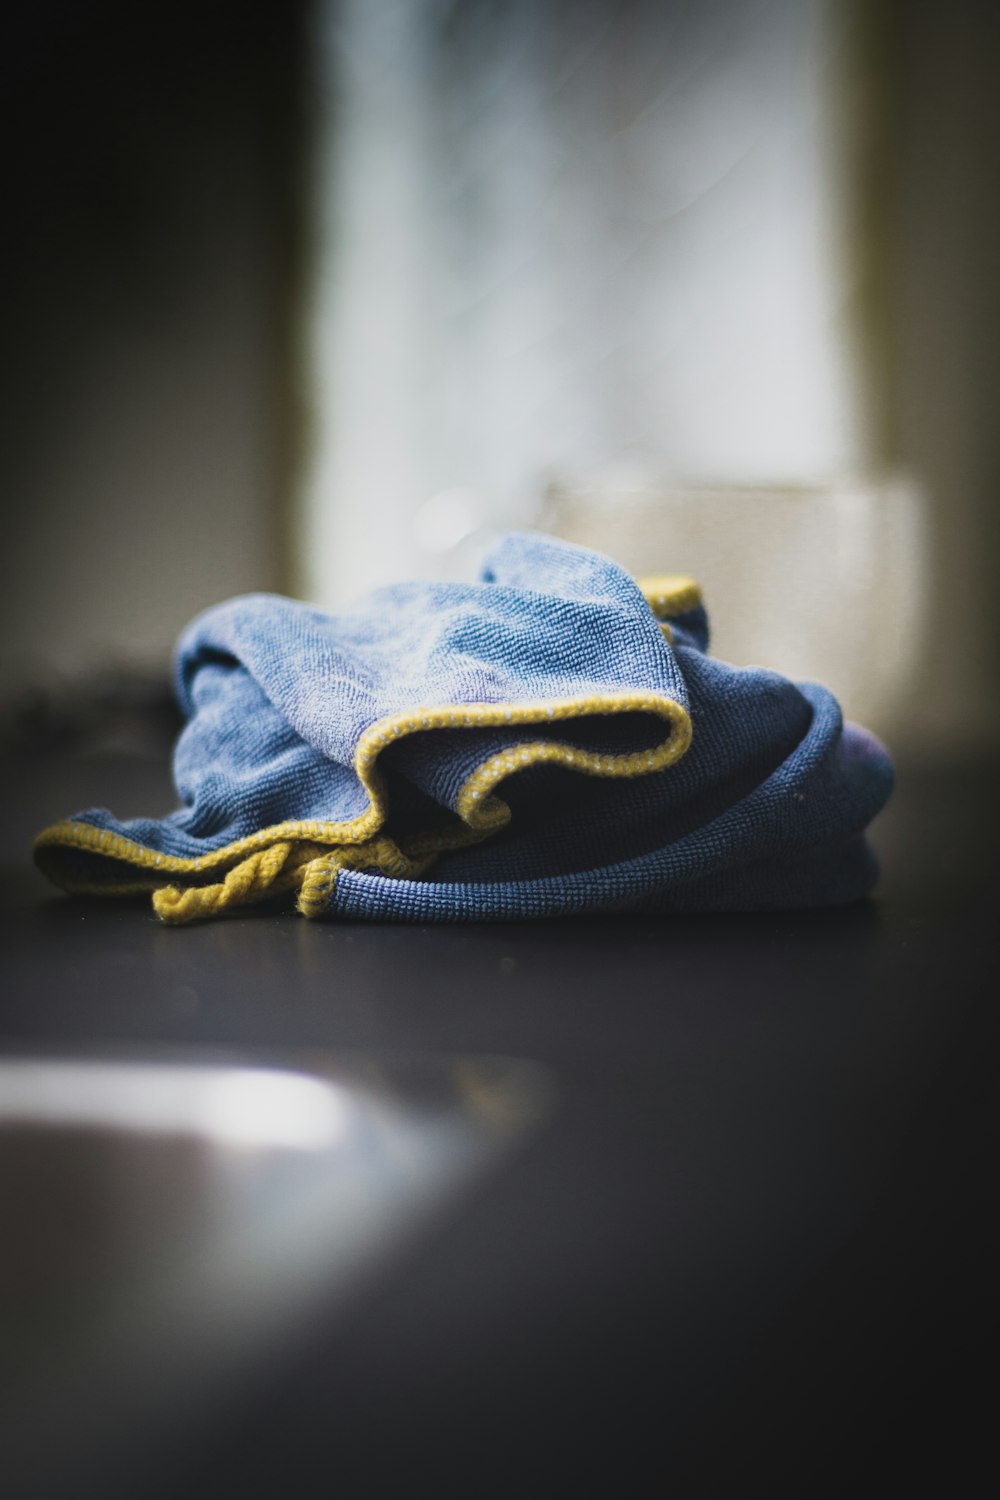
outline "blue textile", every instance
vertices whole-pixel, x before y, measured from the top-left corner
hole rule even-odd
[[[305,914],[420,921],[536,917],[595,910],[686,911],[820,905],[855,900],[871,890],[878,871],[863,831],[892,791],[892,763],[875,737],[843,719],[829,691],[757,668],[735,668],[707,655],[708,622],[700,602],[683,601],[665,631],[634,579],[602,555],[539,534],[507,536],[487,559],[477,583],[410,582],[373,592],[336,616],[278,596],[252,595],[227,602],[196,618],[179,640],[176,657],[176,691],[188,721],[175,749],[174,770],[181,807],[166,817],[120,821],[103,808],[86,811],[40,835],[35,855],[48,876],[70,890],[153,891],[161,915],[177,921],[308,886]]]

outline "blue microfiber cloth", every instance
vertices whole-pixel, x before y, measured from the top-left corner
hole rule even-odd
[[[862,832],[892,791],[888,753],[869,732],[846,723],[829,691],[757,668],[739,669],[707,656],[708,624],[696,584],[682,578],[635,581],[607,557],[542,535],[515,533],[494,548],[476,583],[407,582],[376,591],[337,615],[270,594],[237,598],[201,614],[180,637],[175,662],[177,694],[188,721],[175,747],[174,770],[181,807],[165,818],[121,821],[99,808],[46,829],[36,841],[36,861],[50,878],[68,891],[118,895],[149,891],[161,919],[180,924],[293,891],[303,915],[419,921],[538,917],[585,911],[668,912],[823,905],[854,900],[871,891],[878,869]]]

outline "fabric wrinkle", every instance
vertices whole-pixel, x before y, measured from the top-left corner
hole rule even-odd
[[[844,721],[834,696],[819,684],[796,684],[762,668],[737,668],[708,655],[708,617],[692,580],[662,575],[638,582],[603,555],[540,534],[512,533],[491,552],[476,583],[410,582],[377,591],[335,615],[277,595],[247,595],[204,611],[180,636],[174,663],[177,697],[188,720],[175,746],[174,771],[180,806],[165,818],[118,819],[107,809],[88,809],[42,832],[35,857],[44,874],[68,891],[113,895],[149,893],[160,919],[175,925],[243,910],[263,900],[296,898],[303,915],[417,921],[544,917],[579,911],[677,912],[823,905],[859,899],[872,889],[878,873],[864,830],[892,792],[892,761],[874,735]]]

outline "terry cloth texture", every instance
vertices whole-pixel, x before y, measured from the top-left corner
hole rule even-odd
[[[81,813],[39,835],[35,856],[44,873],[67,891],[117,895],[150,892],[160,918],[178,924],[294,892],[303,915],[418,921],[527,918],[586,911],[668,912],[820,905],[856,900],[870,891],[878,873],[863,831],[891,793],[892,769],[885,749],[867,731],[846,723],[829,691],[757,668],[738,669],[707,656],[708,624],[696,584],[676,577],[636,582],[605,556],[540,535],[512,534],[489,555],[477,583],[409,582],[374,592],[336,616],[278,596],[250,595],[214,607],[190,624],[176,648],[176,688],[187,722],[175,748],[174,771],[181,807],[165,818],[121,821],[102,808]]]

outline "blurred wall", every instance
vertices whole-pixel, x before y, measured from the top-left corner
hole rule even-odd
[[[887,234],[879,290],[884,292],[890,448],[923,482],[928,496],[928,550],[931,566],[908,733],[913,747],[955,747],[969,741],[996,750],[1000,737],[1000,300],[1000,7],[975,0],[889,0],[875,7],[876,21],[870,35],[872,67],[883,79],[891,106],[872,185],[882,182],[881,220]]]
[[[108,663],[163,671],[173,638],[193,612],[231,593],[280,584],[283,567],[282,491],[286,488],[293,413],[288,395],[289,305],[300,141],[301,5],[250,7],[210,0],[150,5],[58,2],[17,9],[3,23],[4,170],[2,175],[4,322],[2,473],[5,521],[1,694],[10,698],[29,680],[56,688]]]
[[[243,589],[352,582],[328,540],[306,556],[297,465],[319,453],[325,424],[343,419],[320,382],[313,385],[311,442],[305,444],[295,379],[308,376],[296,316],[303,182],[328,169],[303,151],[304,111],[313,94],[343,125],[345,97],[331,78],[317,22],[330,8],[294,3],[260,8],[184,0],[170,7],[56,2],[8,17],[0,57],[4,114],[4,346],[0,460],[5,506],[0,701],[28,682],[68,682],[109,661],[162,668],[177,630],[198,608]],[[845,314],[863,384],[863,452],[874,473],[901,469],[926,493],[929,588],[913,630],[915,665],[904,726],[910,745],[995,744],[1000,733],[1000,624],[993,594],[1000,565],[1000,434],[995,409],[1000,383],[1000,215],[996,190],[1000,165],[1000,9],[971,0],[825,0],[840,45],[853,55],[855,87],[841,125],[850,182],[846,224],[856,253]],[[442,483],[461,492],[425,518],[424,538],[436,545],[469,523],[461,444]],[[698,27],[777,12],[749,4],[660,7]],[[389,529],[394,495],[362,504],[354,492],[337,500],[369,535]],[[475,15],[505,11],[460,0],[436,8],[460,51]],[[384,86],[377,111],[383,149],[396,152],[407,119]],[[392,346],[401,326],[390,302],[378,308],[375,350]],[[573,94],[601,55],[591,45],[558,84]],[[503,124],[503,57],[480,106]],[[489,404],[468,408],[503,466],[503,442],[491,434]],[[587,363],[563,368],[587,419]],[[601,6],[565,7],[579,38]],[[405,249],[411,221],[390,214],[386,231]],[[583,214],[592,177],[582,170],[570,196]],[[528,71],[540,65],[527,42],[513,61]],[[530,129],[513,147],[530,157],[539,147]],[[786,61],[805,34],[799,28],[781,42]],[[419,564],[417,539],[404,539],[404,560]],[[632,54],[655,66],[639,32]],[[379,434],[387,450],[401,435],[390,427]],[[465,400],[458,366],[451,398]],[[324,232],[357,233],[344,219]],[[516,343],[514,322],[498,331]]]
[[[534,518],[549,480],[574,481],[609,463],[690,481],[789,483],[853,474],[866,461],[869,442],[851,345],[852,284],[845,262],[835,121],[839,62],[829,0],[397,0],[323,0],[316,10],[316,60],[325,94],[313,176],[317,242],[308,331],[317,429],[303,498],[302,585],[309,596],[333,606],[353,591],[410,572],[463,571],[472,558],[447,556],[451,539]]]

